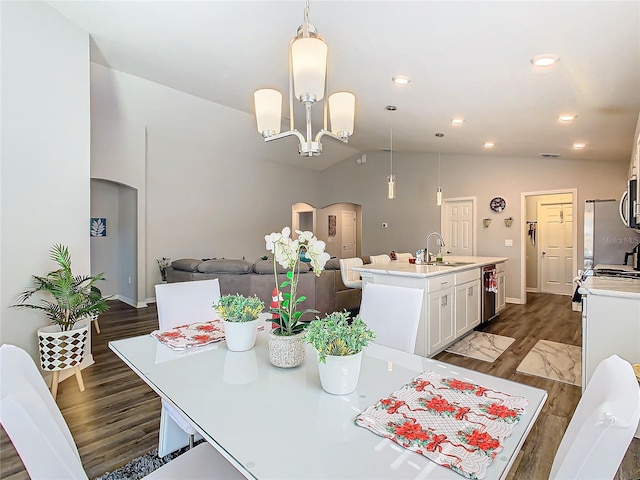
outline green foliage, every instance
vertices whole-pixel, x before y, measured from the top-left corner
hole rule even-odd
[[[278,289],[283,299],[280,303],[280,308],[270,308],[271,313],[276,313],[280,316],[271,321],[278,326],[273,330],[274,334],[284,336],[289,336],[297,334],[303,331],[307,325],[299,320],[303,315],[308,314],[318,313],[318,311],[313,309],[306,309],[302,311],[298,311],[298,305],[307,299],[305,295],[296,296],[297,285],[299,273],[299,263],[295,262],[294,270],[288,270],[286,273],[287,280],[281,282]],[[276,265],[274,259],[274,276],[276,271]],[[282,289],[288,289],[288,292]]]
[[[42,276],[31,275],[35,286],[22,292],[18,298],[20,303],[12,306],[18,308],[27,308],[43,311],[52,324],[59,325],[62,331],[71,330],[77,321],[87,317],[96,316],[108,310],[107,298],[103,297],[95,283],[104,279],[103,273],[93,276],[84,275],[78,276],[73,275],[71,267],[71,258],[67,247],[57,244],[50,249],[50,258],[57,263],[60,268]],[[44,292],[48,298],[41,299],[40,304],[32,304],[24,303],[37,292]]]
[[[318,352],[319,361],[325,363],[327,355],[345,356],[354,354],[360,352],[369,342],[375,338],[375,332],[369,329],[358,314],[350,323],[350,315],[346,310],[341,312],[334,312],[321,319],[318,318],[310,323],[306,333],[307,342],[315,347]]]
[[[230,295],[223,295],[217,304],[213,303],[213,308],[216,308],[219,314],[224,320],[232,322],[247,322],[255,320],[265,307],[264,303],[255,295],[248,298],[238,293]]]

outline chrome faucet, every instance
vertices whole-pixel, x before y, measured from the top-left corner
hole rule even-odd
[[[425,257],[425,261],[428,262],[433,261],[432,259],[432,255],[429,250],[429,246],[430,240],[432,236],[436,236],[440,247],[438,253],[439,254],[441,253],[442,249],[445,245],[443,238],[440,233],[436,232],[431,232],[428,236],[426,240]]]

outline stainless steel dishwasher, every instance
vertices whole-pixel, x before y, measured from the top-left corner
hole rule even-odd
[[[496,311],[497,278],[496,273],[496,265],[494,264],[483,266],[482,271],[483,284],[482,305],[482,311],[481,322],[485,323],[491,320],[497,316]]]

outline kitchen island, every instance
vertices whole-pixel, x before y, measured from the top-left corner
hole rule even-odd
[[[582,295],[582,390],[584,391],[598,364],[603,360],[614,354],[633,364],[640,363],[640,279],[602,276],[590,276],[581,282],[579,291]],[[640,438],[640,424],[634,437]]]
[[[425,264],[411,264],[406,261],[395,261],[379,264],[370,264],[355,268],[361,275],[364,289],[367,283],[373,283],[422,289],[424,293],[423,303],[415,349],[415,353],[427,357],[432,357],[466,334],[481,322],[481,299],[484,286],[482,280],[482,267],[495,264],[501,278],[498,284],[498,299],[506,286],[504,280],[504,263],[508,259],[500,257],[457,256],[445,256],[442,262],[432,262]]]

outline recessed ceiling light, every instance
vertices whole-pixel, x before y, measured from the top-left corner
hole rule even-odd
[[[574,149],[579,150],[583,149],[587,146],[586,145],[585,143],[574,143],[573,146]]]
[[[538,67],[548,67],[553,65],[561,59],[557,55],[549,54],[542,54],[534,57],[530,60],[532,64]]]
[[[494,143],[492,142],[485,142],[483,146],[485,146],[483,147],[489,149],[494,147]]]
[[[578,115],[569,113],[563,113],[558,116],[558,119],[563,122],[570,122],[574,120],[578,117]]]
[[[412,80],[408,77],[403,75],[397,75],[392,77],[392,81],[397,85],[400,86],[404,86],[410,83],[411,81]]]
[[[464,121],[464,119],[462,118],[454,118],[451,120],[451,124],[457,126],[463,125]]]

